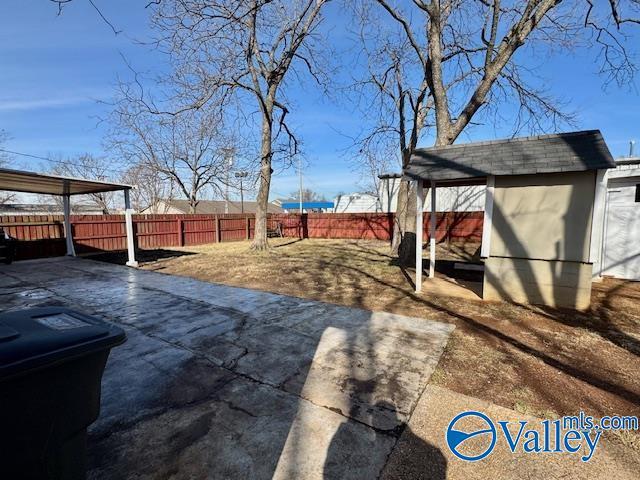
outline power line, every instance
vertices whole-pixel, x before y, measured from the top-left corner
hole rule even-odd
[[[50,158],[27,153],[14,151],[6,149],[0,148],[0,152],[36,159],[58,164],[73,165],[82,168],[86,166],[84,165],[66,160],[58,160]],[[114,168],[110,170],[113,172],[124,174],[128,173],[128,170]],[[288,198],[290,195],[285,195],[280,192],[277,192],[270,188],[270,194],[276,193],[275,194],[284,198]],[[188,167],[181,166],[176,167],[185,169]]]
[[[32,158],[49,162],[60,164],[71,165],[83,168],[86,165],[84,165],[67,160],[58,160],[36,155],[20,152],[4,149],[0,148],[0,152],[9,153],[9,154]],[[117,173],[127,173],[127,170],[114,168],[111,170]]]
[[[0,148],[0,152],[2,152],[41,160],[54,163],[67,165],[71,165],[82,168],[87,167],[85,165],[67,160],[58,160],[31,154],[9,150]],[[124,174],[128,173],[128,170],[123,168],[110,168],[112,172]],[[187,167],[182,165],[178,165],[174,167],[177,170],[183,170],[188,173],[191,173],[191,170]]]

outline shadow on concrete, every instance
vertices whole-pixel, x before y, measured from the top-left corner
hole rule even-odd
[[[122,371],[118,368],[115,377],[126,368],[132,375],[106,387],[128,412],[139,412],[146,420],[159,418],[139,440],[134,437],[145,431],[123,431],[124,426],[114,428],[98,438],[104,443],[94,459],[95,464],[130,465],[135,472],[142,460],[133,455],[137,450],[159,459],[164,456],[166,472],[185,476],[188,471],[188,459],[197,467],[198,463],[226,457],[237,459],[239,465],[250,461],[261,464],[257,478],[270,478],[275,473],[289,472],[289,478],[299,476],[301,467],[309,463],[309,452],[319,448],[328,455],[321,464],[326,478],[347,478],[346,469],[338,476],[339,461],[358,436],[357,426],[376,417],[391,422],[400,417],[394,395],[385,395],[389,402],[381,401],[379,395],[389,387],[376,376],[386,368],[373,353],[381,339],[370,327],[346,334],[341,353],[349,373],[344,376],[351,380],[343,385],[348,400],[340,409],[343,420],[332,433],[329,444],[317,446],[311,431],[296,435],[299,418],[304,418],[307,402],[300,399],[306,384],[311,384],[318,371],[309,371],[324,334],[331,329],[344,329],[335,316],[324,326],[313,316],[296,328],[318,326],[317,335],[294,335],[287,343],[278,343],[278,328],[256,330],[255,343],[248,349],[239,342],[241,337],[226,337],[226,342],[219,342],[220,350],[230,355],[229,367],[240,367],[243,375],[250,373],[243,360],[268,369],[272,365],[288,365],[297,381],[290,376],[247,382],[212,373],[209,359],[216,357],[214,330],[221,326],[209,304],[194,300],[194,310],[185,311],[164,293],[160,292],[149,300],[163,316],[159,317],[144,303],[130,313],[141,322],[145,313],[158,326],[150,330],[144,323],[136,327],[154,339],[155,345],[145,338],[149,351],[143,355],[135,350],[121,358]],[[551,353],[531,346],[525,336],[509,335],[498,326],[486,325],[482,319],[460,314],[454,308],[417,295],[363,269],[344,266],[339,280],[346,288],[336,291],[334,303],[353,303],[353,298],[358,298],[364,307],[365,280],[372,281],[412,299],[421,305],[448,315],[457,323],[478,332],[482,337],[512,346],[517,352],[531,356],[579,380],[640,404],[639,394],[616,383],[614,379],[596,375],[582,368],[579,363],[572,365]],[[65,289],[86,284],[90,277],[72,274],[62,279],[57,270],[49,273],[51,285]],[[414,435],[402,425],[398,428],[373,430],[372,445],[396,441],[400,435]],[[149,410],[125,403],[127,387],[154,398]],[[196,335],[196,324],[179,333],[180,325],[185,326],[195,314],[208,316],[199,342],[188,342],[189,335]],[[441,453],[415,439],[431,465],[442,465]],[[176,340],[197,354],[198,360],[178,357]],[[328,278],[318,269],[313,280],[328,289],[336,278]],[[270,443],[269,454],[256,457],[265,444],[242,443],[254,435],[261,441]],[[238,332],[246,331],[248,319],[238,314],[233,328]],[[547,315],[562,322],[571,312],[548,309]],[[237,466],[228,473],[238,478],[252,473]],[[183,422],[171,416],[173,410],[190,411]],[[98,280],[98,284],[119,287],[119,283],[113,278]],[[411,346],[411,338],[400,338],[396,344],[399,349]],[[115,307],[109,298],[103,298],[104,306],[113,312]],[[275,397],[265,394],[271,387],[283,392]],[[383,310],[394,311],[396,304],[391,299]],[[214,444],[200,444],[205,438],[220,438]],[[270,431],[268,441],[258,435],[258,431]],[[278,424],[270,424],[268,418],[280,415]],[[128,478],[125,470],[110,478]],[[148,438],[160,442],[149,450]],[[92,303],[82,292],[77,292],[83,302]],[[287,401],[284,392],[294,395],[295,402]],[[180,282],[180,278],[160,276],[171,282]],[[236,430],[230,429],[231,418],[238,422]],[[128,275],[130,270],[121,269],[117,275]],[[147,383],[153,373],[158,383]],[[269,315],[256,316],[266,322]],[[268,306],[256,304],[261,311]],[[350,290],[356,297],[346,297]],[[105,293],[96,293],[98,300]],[[373,406],[368,412],[365,405]]]
[[[413,462],[394,461],[387,464],[385,470],[382,474],[382,478],[427,478],[431,480],[445,480],[447,472],[447,460],[439,448],[415,435],[409,426],[405,425],[402,431],[399,444],[396,448],[406,447],[410,452]],[[328,449],[323,471],[323,478],[328,479],[341,478],[342,469],[345,461],[345,450],[344,446],[349,444],[352,433],[342,424],[334,435]],[[387,402],[381,401],[374,406],[383,410],[395,411],[395,407]],[[390,469],[402,468],[402,472],[390,472]],[[402,464],[400,468],[397,463]]]
[[[435,336],[410,322],[399,328],[392,319],[368,311],[316,303],[254,291],[207,284],[182,278],[66,258],[42,264],[38,271],[16,264],[7,267],[7,287],[18,302],[25,300],[19,293],[36,288],[48,292],[43,302],[53,298],[122,325],[127,330],[128,342],[112,352],[103,380],[101,417],[89,432],[90,478],[255,478],[377,478],[401,435],[424,386],[437,358],[426,363],[425,350],[439,356],[440,348],[434,338],[446,338],[440,329]],[[424,445],[421,449],[442,468],[442,455]]]

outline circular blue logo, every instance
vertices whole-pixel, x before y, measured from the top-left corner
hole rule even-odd
[[[446,433],[446,439],[448,446],[452,453],[462,460],[471,461],[477,461],[482,459],[489,455],[493,450],[495,446],[497,438],[496,429],[490,418],[481,412],[473,411],[459,413],[449,424]],[[469,423],[472,427],[467,426],[464,430],[455,428],[457,424],[464,424],[464,419],[470,419]],[[478,442],[468,442],[466,441],[480,436],[486,436],[486,440]]]

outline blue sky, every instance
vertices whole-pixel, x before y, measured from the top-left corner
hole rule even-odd
[[[62,16],[57,16],[56,6],[45,0],[3,0],[0,5],[0,127],[13,136],[4,148],[41,156],[71,155],[86,152],[103,154],[102,141],[105,127],[97,120],[107,114],[107,108],[97,101],[110,99],[117,74],[126,75],[126,67],[120,55],[125,55],[138,71],[157,70],[163,59],[134,41],[148,37],[146,0],[96,0],[103,12],[123,33],[115,36],[86,1],[77,0],[67,6]],[[539,74],[549,79],[549,89],[578,113],[578,129],[600,128],[614,156],[627,154],[629,139],[640,139],[640,94],[635,86],[602,88],[602,79],[596,75],[597,67],[592,54],[577,53],[539,62]],[[347,160],[345,149],[352,143],[346,136],[357,134],[362,124],[361,113],[352,107],[330,102],[310,85],[292,90],[291,96],[296,104],[290,118],[303,139],[306,153],[305,182],[308,187],[331,197],[338,192],[358,191],[360,177]],[[298,187],[295,170],[277,171],[272,184],[272,198],[287,195]],[[509,135],[509,131],[481,125],[467,132],[459,141],[491,139]],[[339,6],[335,3],[327,13],[336,25],[331,36],[340,43],[349,37],[336,19],[345,18],[337,13]],[[46,162],[17,157],[17,166],[40,171],[47,166]],[[339,61],[346,66],[352,60],[346,55]],[[640,34],[633,41],[640,42]]]

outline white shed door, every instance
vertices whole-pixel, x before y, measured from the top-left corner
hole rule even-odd
[[[636,181],[610,185],[607,192],[607,214],[605,232],[604,255],[604,274],[624,279],[635,280],[640,280],[640,179]]]

